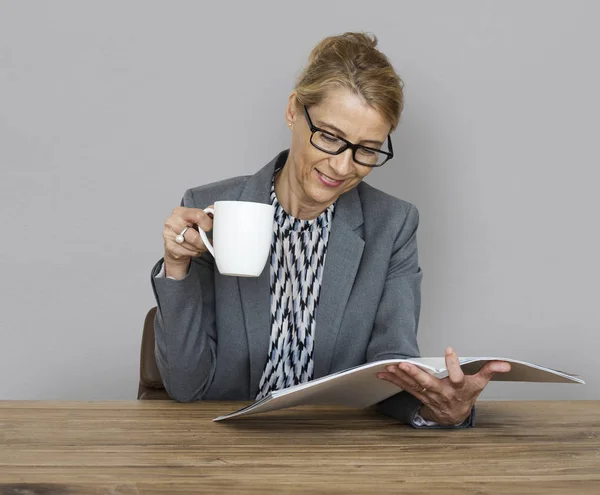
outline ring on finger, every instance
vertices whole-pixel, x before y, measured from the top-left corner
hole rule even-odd
[[[182,244],[185,240],[185,236],[184,238],[186,231],[190,228],[187,226],[175,237],[175,241],[179,244]]]
[[[424,387],[420,390],[421,385],[417,383],[415,383],[413,387],[414,387],[415,390],[420,391],[420,393],[424,393],[428,390],[426,389],[428,388]]]

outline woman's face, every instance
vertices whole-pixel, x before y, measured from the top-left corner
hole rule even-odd
[[[330,155],[314,147],[310,142],[311,132],[302,107],[293,94],[289,100],[286,116],[292,130],[292,143],[290,149],[290,184],[295,195],[302,203],[311,208],[324,210],[342,194],[357,186],[361,180],[371,172],[372,168],[356,163],[353,159],[352,150],[348,149],[338,155]],[[384,148],[391,126],[380,113],[355,94],[347,90],[331,90],[320,104],[308,107],[309,114],[314,126],[328,131],[353,143]]]

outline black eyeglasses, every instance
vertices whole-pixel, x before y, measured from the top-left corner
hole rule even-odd
[[[362,165],[372,167],[377,167],[381,166],[394,156],[392,144],[390,135],[388,135],[388,147],[389,151],[384,151],[380,149],[354,144],[347,140],[337,136],[327,131],[314,126],[308,112],[306,106],[303,106],[306,119],[311,132],[310,142],[313,146],[323,152],[333,155],[338,155],[349,148],[352,149],[353,157],[354,161]]]

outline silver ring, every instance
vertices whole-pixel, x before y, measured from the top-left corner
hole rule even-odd
[[[175,240],[178,244],[182,244],[185,240],[185,238],[184,236],[186,232],[189,228],[187,225],[175,238]]]

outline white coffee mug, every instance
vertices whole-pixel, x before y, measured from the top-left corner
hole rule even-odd
[[[213,208],[209,207],[203,210],[213,215],[212,245],[203,229],[199,229],[199,233],[205,245],[215,259],[218,270],[223,275],[246,277],[258,277],[262,272],[269,256],[273,232],[273,226],[275,207],[268,204],[243,201],[216,201]]]

